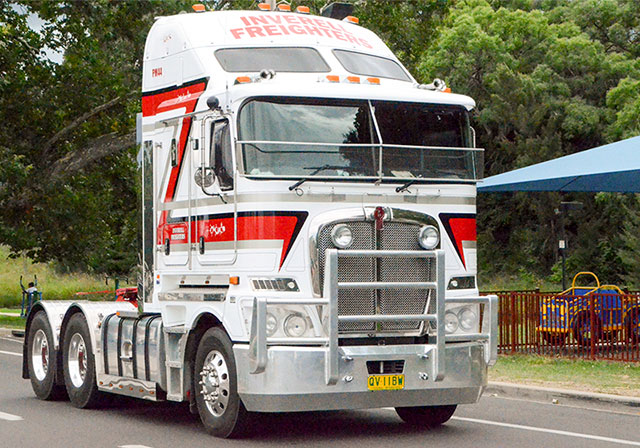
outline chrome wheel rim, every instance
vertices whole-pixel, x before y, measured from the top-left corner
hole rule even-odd
[[[42,329],[38,329],[34,337],[32,347],[32,364],[35,376],[38,381],[42,381],[45,379],[48,372],[49,364],[49,348],[48,339],[45,332]]]
[[[87,370],[87,357],[85,341],[80,333],[75,333],[72,337],[69,345],[68,362],[68,369],[71,381],[74,386],[78,388],[84,384]]]
[[[227,408],[230,394],[230,386],[228,368],[226,361],[222,354],[216,350],[212,350],[206,357],[204,361],[203,367],[199,374],[200,378],[199,385],[201,388],[200,393],[209,412],[214,416],[219,417],[223,415]]]

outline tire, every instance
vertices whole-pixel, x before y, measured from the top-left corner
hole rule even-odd
[[[30,381],[35,394],[40,400],[56,400],[64,397],[65,390],[63,386],[56,385],[56,355],[52,330],[45,312],[40,310],[34,317],[31,323],[27,337],[27,362]]]
[[[99,403],[101,395],[97,388],[94,355],[92,349],[89,329],[85,317],[82,313],[76,313],[70,319],[66,328],[63,340],[63,367],[66,390],[72,404],[78,408],[89,408],[94,407]]]
[[[206,331],[200,340],[197,351],[194,366],[194,385],[196,405],[202,422],[207,432],[214,436],[222,438],[236,438],[241,436],[245,433],[247,426],[248,414],[237,392],[237,375],[236,366],[230,339],[222,328],[214,327]]]
[[[546,343],[546,345],[556,347],[560,347],[564,345],[568,333],[548,333],[546,332],[542,334],[543,339]]]
[[[628,341],[634,345],[640,343],[640,308],[635,308],[630,310],[626,319],[626,326]]]
[[[395,409],[398,415],[403,421],[412,426],[429,429],[433,429],[443,424],[449,420],[455,412],[457,405],[444,405],[442,406],[401,407],[396,407]]]
[[[591,318],[589,312],[579,312],[572,325],[572,331],[575,339],[580,347],[589,347],[591,344],[591,339],[594,338],[597,343],[601,336],[601,328],[600,321],[598,317],[595,318],[595,327],[592,332],[591,325]]]

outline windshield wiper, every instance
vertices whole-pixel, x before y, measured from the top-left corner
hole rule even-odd
[[[318,173],[325,170],[347,170],[347,167],[327,164],[320,167],[302,167],[305,169],[313,169],[314,171],[308,175],[313,176]],[[290,192],[297,188],[305,182],[309,180],[309,177],[304,177],[289,187],[288,188]]]
[[[399,186],[394,190],[398,193],[402,192],[408,189],[408,187],[409,187],[421,179],[415,178],[417,179],[413,179],[400,186]]]

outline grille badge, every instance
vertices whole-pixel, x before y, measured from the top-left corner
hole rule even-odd
[[[377,207],[376,207],[373,215],[375,220],[375,231],[379,231],[383,230],[384,226],[385,211],[383,207],[379,206]]]

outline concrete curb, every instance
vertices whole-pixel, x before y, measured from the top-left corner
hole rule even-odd
[[[573,406],[585,407],[636,414],[640,415],[640,398],[607,394],[578,391],[517,384],[498,382],[489,382],[485,392],[486,395],[493,395],[501,397],[514,398],[534,401]]]

